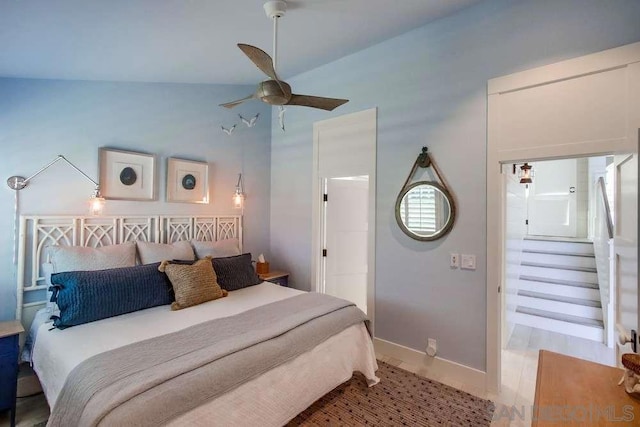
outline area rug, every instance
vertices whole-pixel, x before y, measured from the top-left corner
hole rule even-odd
[[[288,426],[438,426],[486,427],[490,425],[495,405],[490,401],[479,398],[465,392],[425,378],[404,370],[379,361],[379,369],[376,373],[381,380],[379,384],[367,388],[365,377],[358,373],[346,383],[338,387],[317,401],[305,411],[289,422]]]
[[[378,361],[379,367],[377,374],[381,381],[371,388],[367,386],[364,376],[358,373],[348,382],[338,387],[314,403],[306,410],[289,422],[287,426],[398,426],[409,426],[486,427],[490,425],[495,405],[490,401],[479,398],[465,392],[425,378],[383,362]],[[33,427],[45,427],[46,422],[34,425]]]

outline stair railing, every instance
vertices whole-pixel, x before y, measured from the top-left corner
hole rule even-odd
[[[593,241],[599,287],[603,316],[605,344],[612,349],[615,341],[612,327],[615,323],[613,308],[613,299],[615,296],[611,291],[614,279],[610,273],[613,269],[611,268],[613,245],[613,235],[614,231],[612,217],[605,184],[603,177],[599,177],[595,184],[596,208]]]

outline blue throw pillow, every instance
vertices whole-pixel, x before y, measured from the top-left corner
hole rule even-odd
[[[222,289],[229,291],[235,290],[259,284],[261,281],[258,276],[253,267],[250,253],[240,255],[222,258],[212,258],[213,267],[216,274],[218,283]]]
[[[166,274],[158,271],[159,263],[95,271],[75,271],[52,274],[51,279],[52,302],[56,302],[60,311],[59,316],[53,316],[54,326],[61,329],[152,307],[171,304],[174,300],[172,286]]]

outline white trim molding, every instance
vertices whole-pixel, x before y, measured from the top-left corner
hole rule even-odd
[[[556,82],[586,75],[623,67],[633,63],[640,62],[640,42],[638,42],[572,59],[492,79],[488,81],[488,95],[503,93]]]
[[[438,357],[431,357],[422,352],[392,342],[377,338],[374,338],[374,346],[377,357],[384,356],[392,357],[417,368],[420,375],[425,377],[445,384],[458,389],[463,388],[468,392],[482,398],[486,398],[486,373],[482,371],[445,359]]]

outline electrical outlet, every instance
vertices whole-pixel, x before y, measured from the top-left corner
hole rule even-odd
[[[474,255],[462,254],[461,257],[461,269],[474,270],[476,269],[476,256]]]
[[[435,356],[437,352],[437,343],[436,339],[430,338],[428,338],[428,342],[426,350],[427,355],[431,357]]]
[[[451,253],[450,256],[450,267],[455,269],[459,267],[459,254],[455,253]]]

